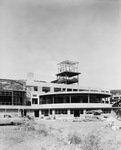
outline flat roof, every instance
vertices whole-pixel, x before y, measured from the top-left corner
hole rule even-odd
[[[60,76],[66,76],[71,77],[81,74],[80,72],[76,72],[68,71],[63,71],[65,72],[61,72],[55,75]]]
[[[79,62],[67,60],[63,61],[57,64],[59,65],[64,64],[68,65],[72,65],[79,64]]]
[[[111,96],[111,94],[106,92],[102,92],[98,91],[99,92],[95,91],[96,92],[92,91],[70,91],[66,92],[57,92],[49,93],[51,92],[45,93],[40,94],[40,96],[44,96],[57,95],[73,95],[71,94],[75,95],[88,94],[93,94],[102,95],[107,97]]]

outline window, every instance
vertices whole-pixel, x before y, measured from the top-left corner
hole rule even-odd
[[[54,92],[58,92],[61,91],[61,88],[54,88]]]
[[[74,114],[74,110],[72,110],[71,109],[70,114]]]
[[[34,86],[34,91],[38,91],[38,87],[36,86]]]
[[[73,91],[78,91],[78,89],[73,89]]]
[[[65,87],[64,89],[63,87],[62,91],[66,91]]]
[[[72,91],[72,89],[67,89],[67,91]]]
[[[37,98],[33,98],[32,100],[32,104],[38,104],[38,99]]]
[[[56,111],[55,109],[55,114],[67,114],[67,110],[65,109],[57,109]]]
[[[52,114],[52,110],[50,108],[50,114]]]
[[[37,95],[33,95],[33,97],[37,97]]]
[[[50,87],[42,87],[42,92],[46,92],[44,93],[50,92]]]

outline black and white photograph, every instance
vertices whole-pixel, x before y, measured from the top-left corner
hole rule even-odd
[[[0,150],[121,150],[121,0],[0,0]]]

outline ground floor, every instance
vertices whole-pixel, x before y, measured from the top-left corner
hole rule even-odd
[[[113,109],[111,108],[75,108],[77,109],[73,108],[69,109],[68,107],[68,109],[64,108],[65,109],[0,109],[0,115],[1,113],[5,113],[9,114],[8,113],[12,115],[17,117],[17,116],[21,117],[28,116],[32,116],[37,118],[50,117],[79,117],[86,114],[92,114],[90,113],[86,113],[88,112],[99,110],[101,110],[103,114],[111,114],[111,113]]]

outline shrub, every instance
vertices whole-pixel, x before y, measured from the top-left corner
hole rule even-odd
[[[41,135],[46,136],[48,135],[48,131],[44,125],[36,123],[31,120],[30,121],[26,121],[21,127],[22,130],[24,131],[33,132],[33,133]]]
[[[45,128],[41,128],[37,130],[37,133],[40,135],[47,136],[48,134],[48,130],[44,127]]]
[[[96,133],[97,134],[93,133],[89,133],[86,137],[85,135],[85,139],[84,137],[81,147],[81,150],[101,150],[101,140],[100,136]]]
[[[114,111],[117,118],[121,118],[121,109],[116,110]]]
[[[80,135],[76,133],[72,133],[74,134],[70,134],[68,137],[68,140],[70,144],[81,144],[82,140]]]

